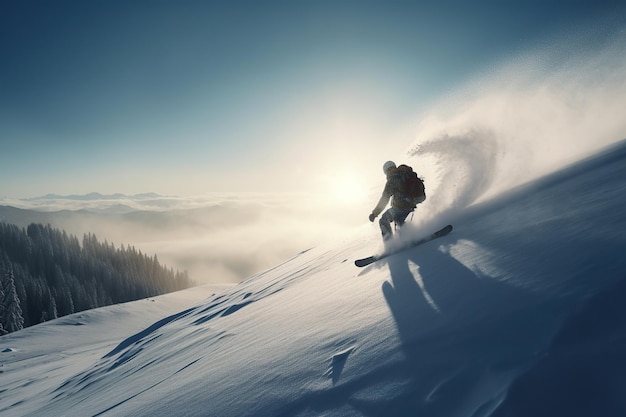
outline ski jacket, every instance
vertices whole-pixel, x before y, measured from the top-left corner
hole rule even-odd
[[[412,198],[403,194],[404,184],[403,180],[396,168],[387,175],[387,181],[382,194],[376,206],[372,212],[376,217],[385,209],[391,198],[391,207],[402,210],[411,211],[415,208],[415,203]]]

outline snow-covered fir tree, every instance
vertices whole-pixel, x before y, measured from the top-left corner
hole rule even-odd
[[[24,321],[20,304],[20,301],[16,290],[12,264],[6,260],[2,260],[0,263],[0,274],[2,291],[4,295],[2,301],[3,310],[1,320],[3,329],[9,332],[20,330],[24,327]]]
[[[4,292],[1,283],[2,282],[0,279],[0,336],[1,336],[7,333],[2,324],[2,318],[4,314]],[[2,264],[2,260],[0,258],[0,268]]]
[[[106,242],[100,243],[93,234],[85,235],[82,247],[79,239],[49,225],[31,224],[25,229],[0,221],[0,262],[8,266],[0,271],[0,287],[5,292],[0,301],[0,308],[12,303],[11,314],[26,327],[77,312],[107,305],[121,303],[175,291],[191,286],[193,282],[186,272],[179,272],[158,263],[156,256],[150,257],[130,246],[119,249]],[[3,317],[10,312],[0,311],[0,319],[5,331],[10,331]],[[12,277],[5,280],[5,274]]]

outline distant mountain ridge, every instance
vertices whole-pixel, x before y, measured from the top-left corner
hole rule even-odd
[[[175,196],[166,196],[151,192],[129,195],[120,193],[108,194],[103,194],[96,192],[85,194],[60,195],[51,193],[41,196],[21,198],[0,198],[0,206],[5,206],[41,212],[54,212],[69,211],[73,212],[86,211],[96,213],[123,214],[135,211],[158,211],[176,209],[183,198]]]
[[[24,198],[25,201],[36,201],[58,199],[86,201],[95,200],[112,200],[128,198],[131,199],[144,199],[163,198],[164,196],[151,192],[128,195],[120,193],[110,194],[103,194],[96,192],[80,195],[67,195],[49,194],[42,196],[28,198]]]

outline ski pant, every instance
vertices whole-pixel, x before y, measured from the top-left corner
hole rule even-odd
[[[389,239],[392,236],[393,232],[390,224],[395,222],[395,224],[399,227],[403,225],[407,216],[411,213],[411,210],[403,210],[395,208],[390,208],[384,212],[379,221],[380,226],[383,238],[385,240]]]

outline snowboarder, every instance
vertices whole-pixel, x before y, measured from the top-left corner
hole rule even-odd
[[[379,221],[381,231],[384,241],[388,240],[393,234],[391,223],[394,222],[399,228],[403,225],[408,215],[415,209],[416,205],[424,201],[425,197],[423,182],[412,169],[412,168],[406,165],[401,165],[397,167],[393,161],[386,161],[383,166],[383,171],[387,177],[387,181],[381,197],[377,204],[369,216],[371,223],[383,211],[391,198],[391,207],[384,212]]]

